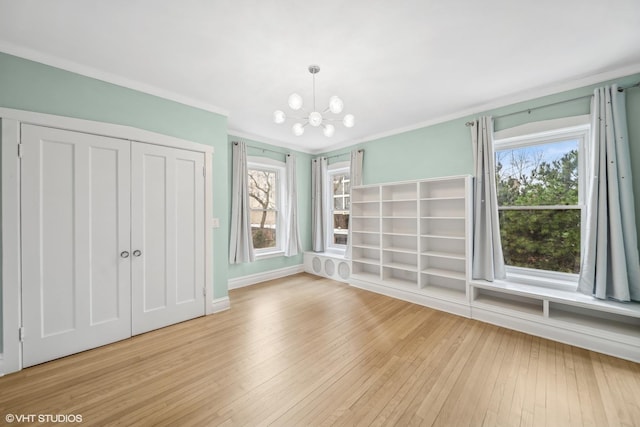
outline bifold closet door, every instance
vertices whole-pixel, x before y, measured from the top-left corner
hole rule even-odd
[[[131,277],[129,252],[130,240],[130,141],[30,125],[22,125],[21,187],[23,366],[29,366],[126,338],[131,335],[130,281]]]
[[[132,142],[132,232],[131,236],[132,262],[132,331],[134,335],[197,317],[205,315],[204,281],[204,154],[185,150]]]

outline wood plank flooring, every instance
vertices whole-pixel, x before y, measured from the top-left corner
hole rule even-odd
[[[510,426],[640,426],[640,365],[400,301],[306,274],[301,274],[230,292],[231,307],[229,311],[179,324],[86,352],[43,364],[0,378],[0,425],[7,414],[82,414],[83,425],[263,426],[343,425]]]

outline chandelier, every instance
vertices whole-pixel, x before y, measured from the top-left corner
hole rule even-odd
[[[291,109],[295,111],[301,111],[302,117],[289,117],[297,121],[292,127],[293,134],[300,137],[304,132],[307,125],[323,128],[323,132],[326,137],[332,137],[335,131],[335,126],[331,123],[341,121],[345,127],[350,128],[354,126],[354,116],[351,114],[346,114],[342,119],[331,117],[325,115],[330,112],[336,115],[342,113],[344,106],[343,101],[337,96],[331,96],[329,99],[329,105],[321,112],[317,110],[315,96],[315,76],[320,70],[319,65],[311,65],[307,68],[313,77],[313,104],[311,112],[307,112],[303,107],[303,99],[298,93],[292,93],[288,99],[288,104]],[[276,110],[273,115],[274,123],[279,124],[284,123],[287,117],[282,110]]]

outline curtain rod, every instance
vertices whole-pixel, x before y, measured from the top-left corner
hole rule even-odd
[[[346,155],[350,155],[350,152],[346,152],[344,153],[338,154],[326,157],[319,157],[321,158],[330,159],[340,157]],[[364,149],[359,149],[358,152],[364,152]],[[313,161],[317,161],[318,158],[314,159],[313,160]]]
[[[498,119],[519,114],[526,113],[530,114],[532,111],[553,106],[578,100],[592,97],[592,95],[586,95],[577,97],[540,106],[517,111],[510,113],[505,114],[496,116],[494,116],[494,119]],[[469,127],[474,125],[474,121],[465,122],[465,126]]]
[[[496,116],[494,116],[494,119],[498,119],[514,115],[520,114],[525,112],[530,114],[532,111],[553,106],[578,100],[592,97],[594,95],[586,95],[577,97],[566,100],[560,101],[553,103],[527,109],[505,114]],[[640,87],[640,82],[639,82],[632,85],[624,87],[619,87],[617,92],[622,92],[627,89],[638,87]],[[465,126],[469,127],[474,125],[473,121],[465,122]]]
[[[287,157],[291,155],[290,153],[285,153],[269,149],[255,146],[252,146],[245,143],[246,147],[251,148],[258,150],[260,150],[263,152],[269,152],[285,156],[287,156]],[[234,141],[233,143],[234,145],[238,145],[238,142]]]

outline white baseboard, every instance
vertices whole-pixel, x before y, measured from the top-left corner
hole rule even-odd
[[[302,264],[293,266],[254,274],[235,278],[228,280],[228,289],[235,289],[252,285],[266,281],[284,277],[299,273],[304,271],[304,265]]]
[[[212,302],[212,314],[218,313],[226,310],[230,309],[230,301],[229,297],[224,297],[222,298],[214,299]]]

